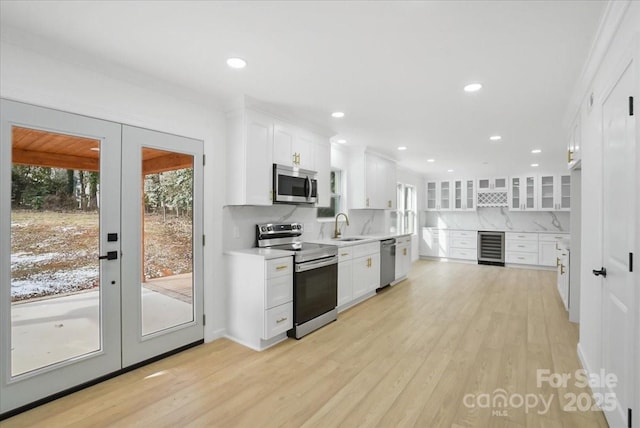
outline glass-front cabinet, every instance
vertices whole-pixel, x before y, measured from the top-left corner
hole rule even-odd
[[[453,210],[460,211],[475,211],[476,207],[475,198],[476,200],[475,187],[475,180],[471,179],[458,179],[453,181]]]
[[[569,211],[571,204],[571,179],[570,175],[560,175],[544,174],[539,176],[538,184],[539,186],[539,196],[538,198],[539,210],[546,211]]]
[[[536,177],[532,175],[527,176],[509,177],[509,211],[530,211],[538,209],[536,202],[536,194],[537,190],[536,185]]]

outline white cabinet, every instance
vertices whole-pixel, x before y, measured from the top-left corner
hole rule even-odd
[[[273,162],[274,163],[315,171],[314,152],[314,137],[310,134],[300,129],[276,120],[274,127]]]
[[[496,177],[492,178],[484,178],[478,179],[477,186],[478,191],[507,191],[508,182],[506,177]]]
[[[426,210],[431,211],[445,211],[452,210],[453,204],[453,193],[452,188],[453,182],[448,180],[443,180],[439,181],[427,181],[426,186]]]
[[[403,236],[396,239],[396,248],[395,271],[395,279],[396,281],[406,277],[411,269],[412,258],[411,253],[411,236]]]
[[[565,309],[568,310],[571,303],[570,300],[570,275],[569,271],[570,265],[570,250],[559,241],[557,252],[557,288]]]
[[[540,175],[538,185],[539,183],[539,196],[538,205],[540,210],[545,211],[566,211],[570,210],[571,190],[570,175],[548,175]]]
[[[452,209],[458,211],[476,211],[476,202],[475,180],[471,179],[457,179],[452,182]]]
[[[348,178],[350,208],[355,209],[395,209],[397,197],[396,190],[396,167],[395,163],[372,153],[361,151],[351,152],[348,172],[350,177]]]
[[[449,231],[445,229],[441,229],[426,227],[421,229],[420,241],[419,246],[420,256],[433,257],[449,257]]]
[[[340,247],[338,254],[339,259],[338,268],[338,300],[337,305],[339,309],[350,303],[353,299],[353,260],[351,247]]]
[[[380,275],[380,244],[378,240],[374,242],[349,246],[341,246],[338,250],[338,310],[341,311],[358,302],[368,294],[374,295],[375,290],[379,287]]]
[[[450,234],[450,238],[449,257],[457,259],[466,260],[477,261],[477,231],[455,230],[449,232]]]
[[[266,260],[263,256],[252,254],[234,253],[227,256],[227,276],[229,283],[228,334],[231,339],[251,348],[260,351],[286,338],[286,332],[293,327],[293,261],[291,256]]]
[[[533,265],[538,265],[538,233],[510,232],[505,232],[505,262],[507,263]]]
[[[509,211],[532,211],[537,209],[537,177],[534,175],[526,175],[528,176],[509,177],[509,189],[508,193],[509,207]]]
[[[353,300],[357,299],[365,295],[370,292],[374,291],[380,286],[380,242],[375,242],[353,246]]]
[[[227,131],[228,137],[226,155],[227,172],[226,181],[226,205],[272,205],[272,172],[273,122],[268,116],[249,110],[231,112],[227,119]]]
[[[564,240],[568,240],[570,238],[570,234],[566,233],[538,233],[539,241],[539,265],[544,266],[557,266],[556,254],[559,243]]]

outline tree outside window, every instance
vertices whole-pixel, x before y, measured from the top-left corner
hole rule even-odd
[[[341,211],[343,202],[342,197],[342,171],[338,170],[332,170],[330,174],[330,207],[317,207],[317,218],[321,219],[333,218]]]
[[[417,217],[416,204],[416,191],[415,186],[401,183],[397,183],[397,211],[395,216],[396,228],[397,233],[402,234],[415,234],[416,230],[416,221]]]

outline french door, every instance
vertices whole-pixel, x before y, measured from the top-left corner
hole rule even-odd
[[[202,311],[202,241],[202,202],[202,142],[1,99],[0,148],[0,381],[0,414],[74,387],[203,338]]]

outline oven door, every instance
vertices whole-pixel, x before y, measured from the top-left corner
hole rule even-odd
[[[274,164],[273,184],[274,192],[274,202],[279,203],[296,203],[315,204],[317,200],[317,185],[316,172],[307,170],[297,169],[281,165]]]
[[[294,279],[294,324],[300,325],[336,308],[337,304],[337,293],[338,263],[337,256],[333,256],[328,258],[308,262],[296,264]]]

